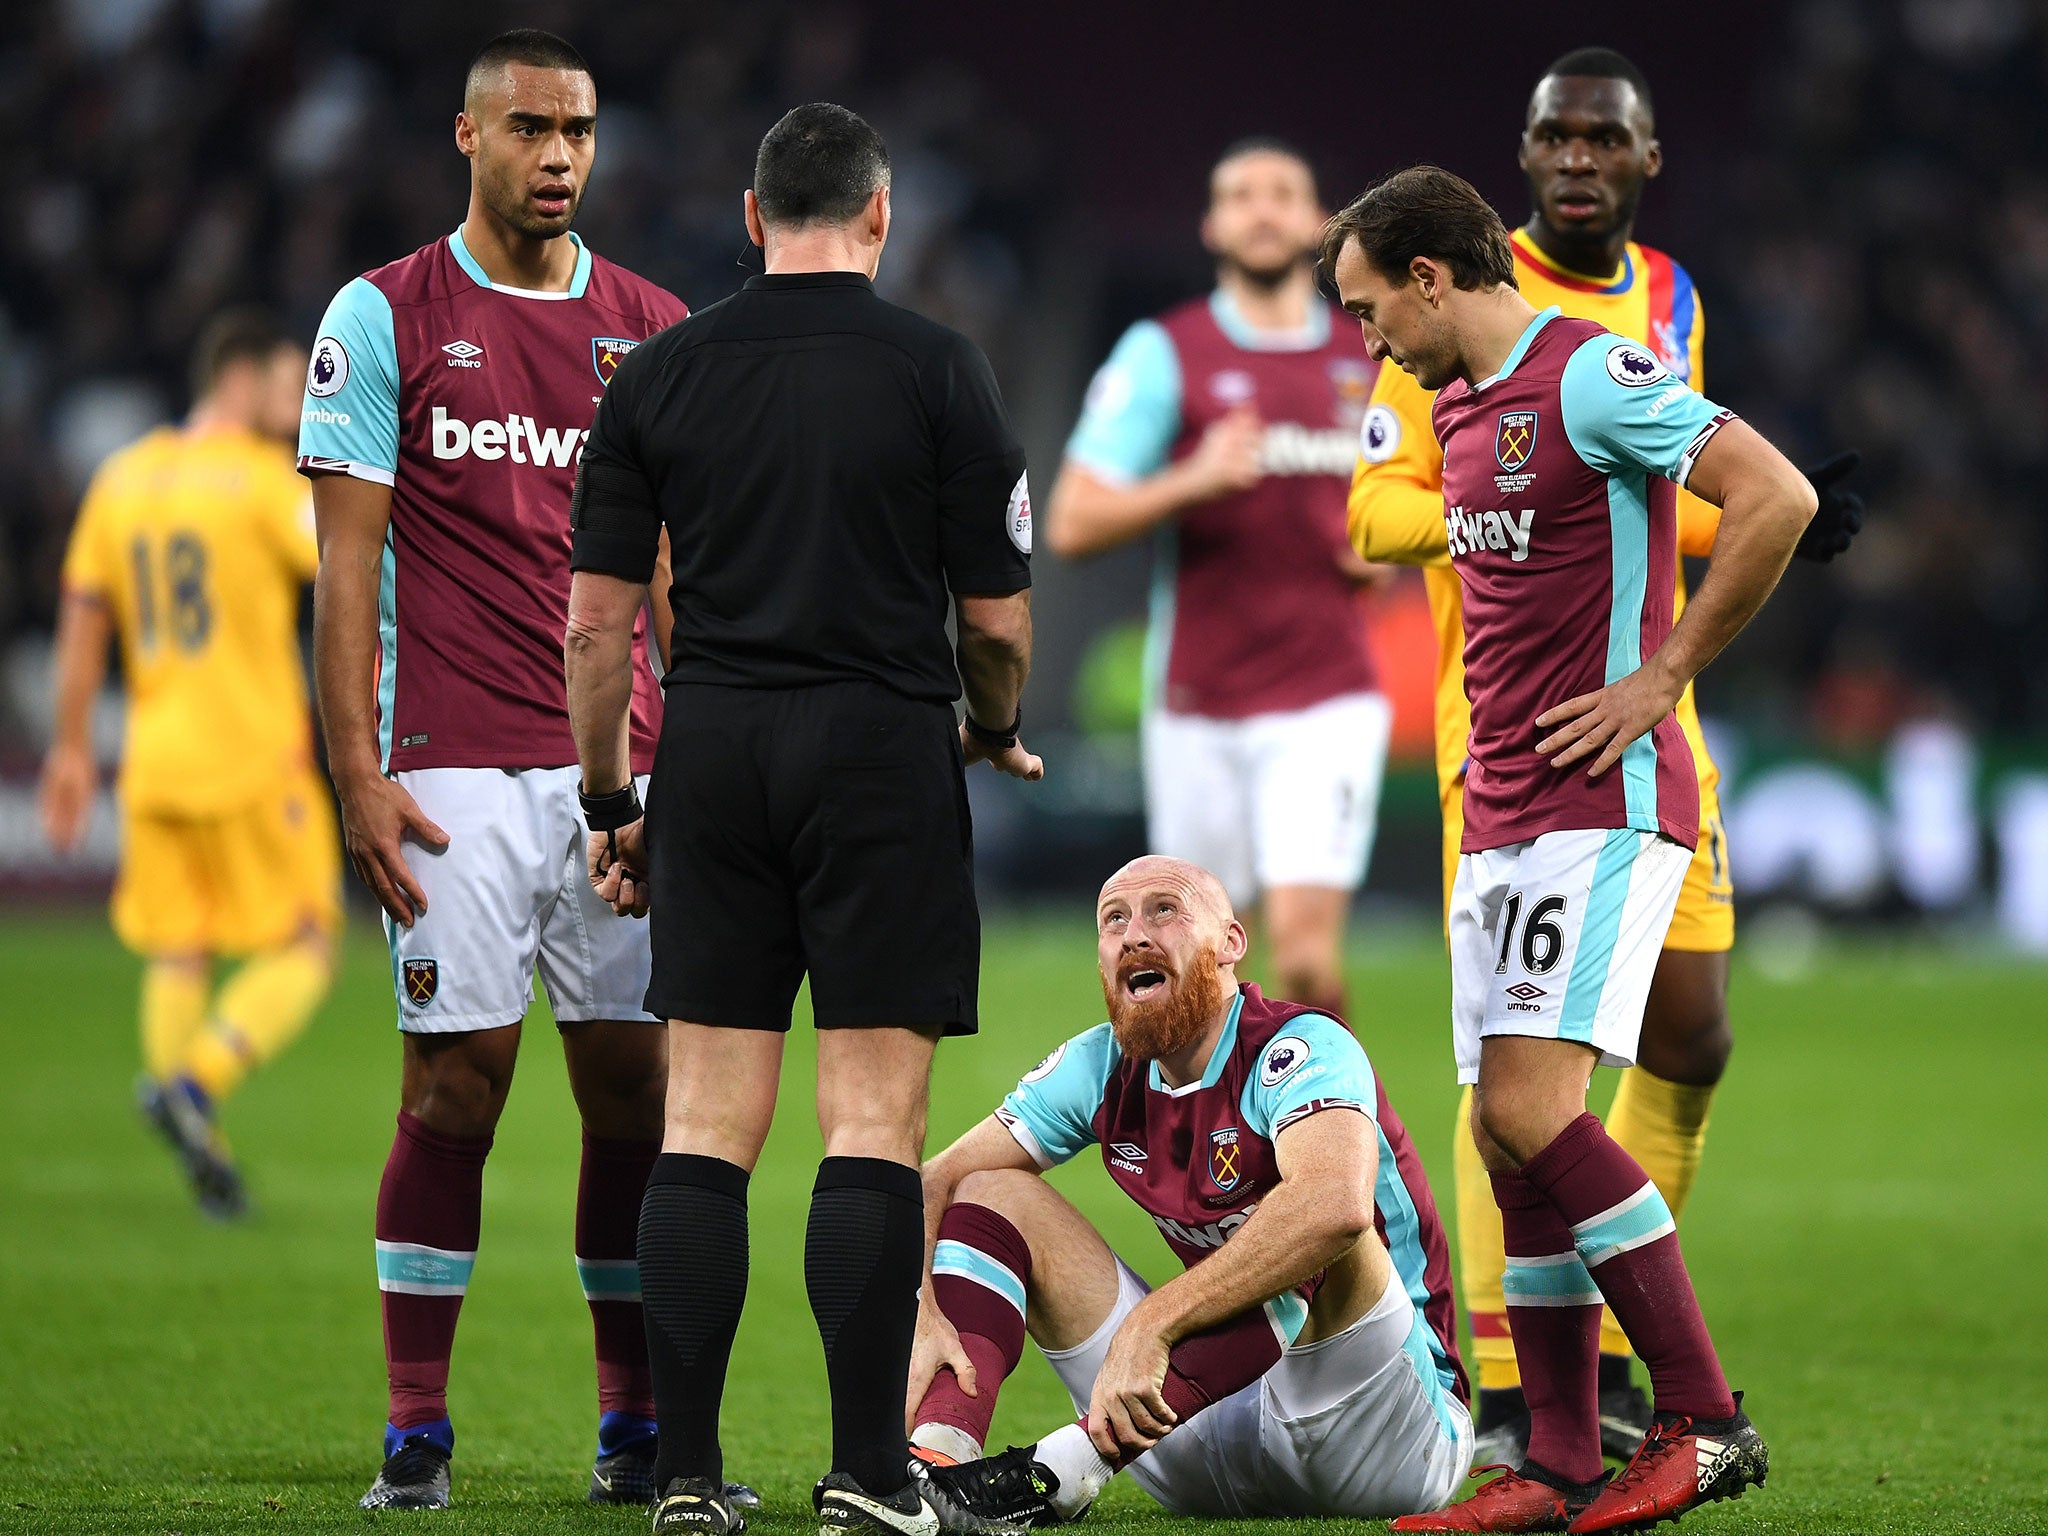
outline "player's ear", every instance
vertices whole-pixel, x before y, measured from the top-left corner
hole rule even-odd
[[[1420,293],[1424,300],[1434,306],[1438,299],[1440,274],[1436,264],[1428,258],[1419,256],[1412,259],[1409,268],[1410,277],[1417,285]]]
[[[1248,934],[1242,923],[1234,917],[1227,926],[1218,951],[1219,963],[1233,966],[1241,962],[1248,951]]]
[[[1660,174],[1663,161],[1660,141],[1653,136],[1649,139],[1644,155],[1644,179],[1653,178]]]
[[[466,109],[458,112],[455,128],[455,139],[458,150],[467,158],[474,158],[477,152],[480,129],[476,120]]]

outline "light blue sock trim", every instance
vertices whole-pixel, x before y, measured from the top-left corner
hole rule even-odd
[[[1675,1231],[1675,1223],[1668,1206],[1654,1184],[1646,1181],[1636,1195],[1572,1227],[1573,1237],[1580,1258],[1589,1270],[1623,1253],[1655,1241]]]
[[[418,1295],[463,1296],[466,1292],[476,1256],[474,1251],[464,1252],[438,1249],[426,1245],[388,1242],[376,1241],[376,1260],[380,1291]]]
[[[617,1301],[637,1303],[641,1301],[640,1271],[636,1260],[591,1260],[578,1256],[575,1261],[584,1294],[587,1301]]]
[[[1532,1258],[1508,1257],[1502,1280],[1504,1299],[1509,1306],[1534,1306],[1565,1307],[1601,1304],[1602,1297],[1580,1256],[1576,1252]]]
[[[999,1262],[978,1250],[955,1240],[942,1240],[935,1246],[933,1275],[946,1274],[971,1281],[993,1291],[1012,1305],[1022,1317],[1026,1311],[1026,1289],[1020,1278]]]

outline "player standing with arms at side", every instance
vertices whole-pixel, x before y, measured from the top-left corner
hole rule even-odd
[[[316,670],[320,705],[351,861],[385,907],[404,1052],[398,1131],[378,1196],[376,1242],[390,1392],[384,1465],[364,1507],[445,1507],[453,1438],[445,1394],[457,1317],[478,1248],[482,1170],[510,1084],[536,960],[549,992],[584,1128],[574,1251],[595,1326],[601,1414],[592,1501],[644,1503],[649,1497],[655,1430],[633,1250],[640,1195],[660,1142],[665,1058],[663,1033],[640,1006],[650,967],[646,925],[617,921],[584,880],[575,755],[561,682],[560,637],[567,613],[570,492],[581,443],[610,372],[637,343],[687,312],[672,296],[596,257],[568,232],[594,156],[595,88],[585,63],[563,40],[520,30],[489,42],[471,65],[455,141],[472,166],[469,211],[456,232],[345,286],[330,307],[311,356],[299,464],[313,479],[322,558],[316,590]],[[634,767],[649,768],[659,709],[642,623],[635,625]]]
[[[1647,347],[1674,376],[1700,389],[1705,317],[1689,273],[1667,255],[1631,239],[1644,185],[1663,168],[1648,84],[1632,63],[1610,49],[1586,47],[1559,58],[1532,91],[1520,155],[1534,207],[1527,224],[1510,234],[1518,284],[1530,302],[1598,323]],[[1676,708],[1701,784],[1701,837],[1652,979],[1638,1063],[1624,1074],[1606,1121],[1608,1131],[1651,1175],[1676,1219],[1682,1216],[1701,1159],[1711,1103],[1733,1046],[1727,1011],[1728,953],[1734,938],[1733,893],[1717,792],[1718,780],[1689,686]],[[1464,635],[1443,517],[1442,455],[1430,424],[1431,394],[1400,368],[1384,368],[1376,381],[1349,505],[1353,546],[1368,560],[1421,565],[1439,641],[1436,708],[1437,763],[1444,832],[1444,889],[1447,903],[1458,857],[1470,712],[1464,689]],[[1486,1174],[1470,1136],[1468,1091],[1454,1133],[1461,1287],[1474,1330],[1479,1376],[1479,1458],[1513,1464],[1527,1447],[1529,1421],[1502,1299],[1502,1230]],[[1649,1401],[1630,1380],[1628,1343],[1611,1316],[1603,1320],[1601,1378],[1603,1449],[1626,1459],[1649,1422]],[[1856,463],[1848,453],[1810,471],[1821,505],[1795,553],[1824,562],[1844,550],[1863,519],[1860,499],[1835,485]],[[1713,550],[1719,510],[1686,491],[1678,492],[1680,553],[1703,557]],[[1674,613],[1684,611],[1683,571],[1675,577]]]
[[[1231,147],[1213,169],[1202,238],[1219,265],[1215,292],[1128,330],[1094,380],[1048,508],[1048,545],[1065,558],[1093,554],[1156,531],[1144,749],[1150,848],[1213,869],[1240,907],[1260,893],[1275,993],[1342,1014],[1341,936],[1349,901],[1368,865],[1392,714],[1377,682],[1360,589],[1371,573],[1352,556],[1344,535],[1344,497],[1374,366],[1360,357],[1314,288],[1313,246],[1323,215],[1312,171],[1299,153],[1275,140],[1249,139]]]
[[[1700,829],[1698,777],[1674,711],[1687,684],[1753,616],[1777,581],[1816,509],[1813,487],[1754,430],[1687,388],[1645,347],[1521,297],[1506,229],[1469,183],[1429,166],[1386,179],[1331,220],[1323,258],[1372,355],[1393,361],[1438,395],[1432,424],[1444,451],[1445,524],[1461,587],[1472,723],[1462,848],[1449,918],[1458,1078],[1476,1086],[1472,1127],[1504,1218],[1509,1314],[1533,1422],[1523,1464],[1453,1510],[1396,1521],[1397,1530],[1608,1530],[1641,1526],[1762,1483],[1768,1451],[1726,1383],[1696,1300],[1667,1204],[1639,1165],[1584,1108],[1591,1068],[1634,1061],[1650,981]],[[1598,1319],[1603,1298],[1645,1359],[1657,1418],[1626,1469],[1609,1484],[1602,1470],[1597,1385]],[[1676,489],[1686,486],[1723,510],[1713,567],[1675,624]]]
[[[299,594],[317,562],[308,504],[284,444],[293,434],[305,354],[264,314],[230,310],[209,323],[196,348],[193,410],[183,426],[160,428],[106,460],[90,486],[66,554],[55,670],[57,731],[41,777],[41,811],[48,841],[61,853],[77,844],[98,787],[90,723],[111,643],[118,634],[129,706],[121,776],[121,861],[111,910],[117,935],[146,961],[141,995],[142,1111],[180,1156],[203,1212],[226,1219],[245,1211],[244,1187],[214,1114],[243,1078],[294,1040],[329,989],[332,941],[340,926],[339,851],[327,789],[316,770],[297,622]],[[217,992],[210,992],[211,966],[217,956],[248,957]]]

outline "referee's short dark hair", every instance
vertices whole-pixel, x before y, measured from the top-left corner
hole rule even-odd
[[[770,129],[759,146],[752,185],[763,223],[787,227],[816,223],[837,224],[852,221],[878,189],[890,182],[890,162],[884,142],[877,131],[856,113],[835,104],[820,102],[794,108]]]
[[[1500,286],[1517,287],[1512,246],[1499,215],[1470,183],[1443,168],[1421,164],[1395,173],[1366,191],[1327,222],[1321,239],[1320,267],[1328,275],[1347,241],[1356,240],[1364,257],[1390,282],[1405,282],[1412,260],[1421,256],[1445,263],[1460,290]]]

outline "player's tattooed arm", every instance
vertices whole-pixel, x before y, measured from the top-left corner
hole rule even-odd
[[[1754,616],[1781,577],[1818,503],[1808,479],[1757,431],[1737,418],[1718,427],[1695,460],[1685,486],[1722,510],[1712,563],[1677,624],[1642,667],[1600,690],[1565,701],[1537,716],[1537,750],[1559,768],[1590,759],[1587,777],[1598,777],[1619,761],[1625,749],[1671,712],[1688,684]]]
[[[409,928],[428,902],[407,865],[401,845],[408,834],[434,847],[446,846],[448,835],[424,815],[409,793],[384,773],[378,743],[375,698],[379,627],[378,597],[392,492],[390,485],[340,474],[322,474],[312,482],[320,560],[315,581],[314,636],[316,694],[332,779],[340,805],[345,846],[356,872],[396,922]]]

